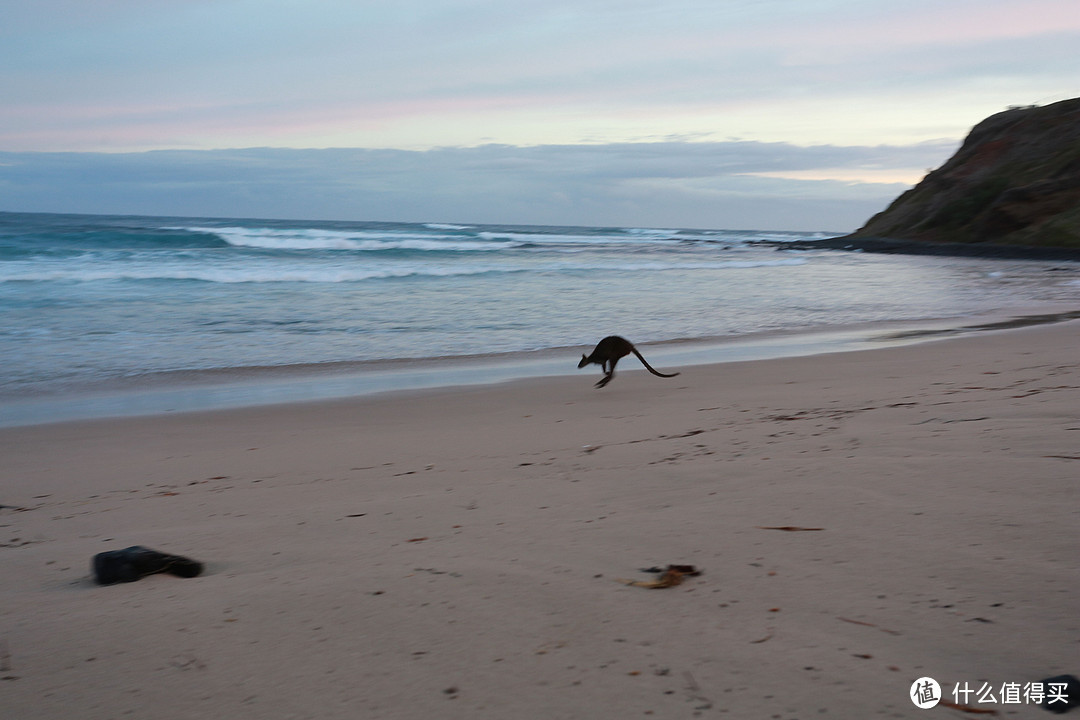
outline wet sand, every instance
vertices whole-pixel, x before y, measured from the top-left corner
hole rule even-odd
[[[575,358],[592,350],[592,346],[555,348],[526,352],[464,356],[329,363],[265,367],[242,367],[150,373],[30,392],[0,394],[0,428],[63,421],[226,409],[358,397],[387,392],[426,390],[581,374]],[[1001,309],[982,315],[831,326],[638,344],[656,364],[683,367],[804,356],[905,345],[937,337],[1060,322],[1080,317],[1072,306],[1055,304]]]

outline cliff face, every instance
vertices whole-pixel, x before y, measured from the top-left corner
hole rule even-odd
[[[884,211],[876,215],[850,238],[882,238],[940,243],[1037,246],[1080,249],[1080,97],[1041,107],[1013,109],[991,116],[974,127],[956,154],[940,168],[929,173],[917,186],[901,195]]]

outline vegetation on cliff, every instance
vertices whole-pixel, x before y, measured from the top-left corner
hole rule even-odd
[[[934,243],[956,243],[1048,247],[1080,249],[1080,97],[1041,107],[1014,108],[991,116],[974,127],[956,154],[940,168],[929,173],[917,186],[903,194],[848,239],[877,238]]]

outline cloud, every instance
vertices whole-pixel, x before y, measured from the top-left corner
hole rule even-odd
[[[527,147],[500,145],[415,151],[388,149],[302,149],[176,150],[129,153],[0,153],[0,194],[8,211],[97,213],[274,218],[538,224],[660,226],[805,230],[853,230],[908,185],[797,179],[800,173],[840,169],[849,172],[936,167],[955,149],[955,143],[931,143],[909,146],[799,146],[783,143],[733,142],[661,142]]]
[[[417,148],[499,142],[517,145],[624,141],[688,134],[807,144],[901,142],[960,136],[972,123],[1007,106],[1075,95],[1080,74],[1080,4],[1073,0],[752,0],[517,0],[405,0],[389,3],[312,0],[303,3],[250,0],[98,0],[39,0],[11,4],[0,27],[0,148],[34,150],[122,150],[267,146],[310,147],[347,146]]]

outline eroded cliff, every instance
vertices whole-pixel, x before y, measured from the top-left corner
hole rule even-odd
[[[1014,108],[991,116],[974,127],[954,156],[938,169],[929,173],[917,186],[901,195],[884,211],[876,215],[848,239],[873,238],[926,242],[1049,247],[1080,249],[1080,97],[1041,107]]]

